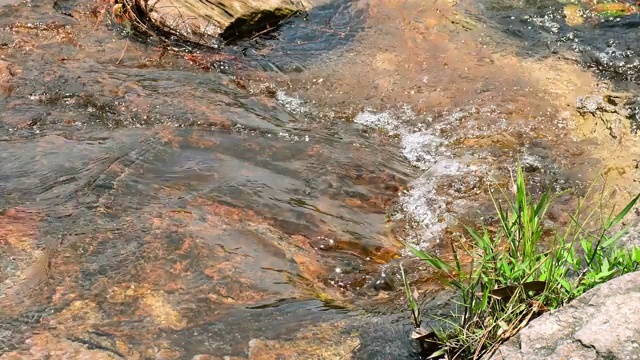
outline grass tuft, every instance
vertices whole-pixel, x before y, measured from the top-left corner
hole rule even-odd
[[[499,221],[498,230],[492,233],[486,227],[481,230],[465,227],[470,240],[452,246],[453,262],[448,262],[436,255],[408,246],[414,255],[446,275],[448,284],[456,288],[459,294],[457,309],[450,318],[441,319],[445,325],[427,330],[423,329],[417,302],[417,294],[413,293],[403,273],[404,285],[416,330],[412,337],[418,341],[426,358],[477,359],[496,350],[499,345],[514,335],[532,320],[546,311],[560,307],[592,288],[620,275],[638,270],[640,261],[640,248],[621,249],[616,244],[629,228],[614,231],[639,200],[640,194],[634,198],[619,212],[611,212],[602,218],[596,231],[590,230],[600,208],[586,212],[584,199],[580,199],[569,225],[562,231],[546,226],[545,221],[547,212],[557,196],[547,192],[535,200],[527,190],[523,169],[519,166],[511,195],[501,191],[505,201],[501,202],[492,195],[493,204]]]

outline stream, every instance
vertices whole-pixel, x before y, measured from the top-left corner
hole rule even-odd
[[[639,190],[637,129],[640,113],[636,72],[640,66],[637,13],[614,19],[596,14],[568,25],[568,7],[564,3],[493,0],[335,0],[262,35],[231,43],[220,49],[205,49],[132,34],[109,15],[109,2],[90,0],[0,0],[0,195],[0,359],[418,359],[399,276],[401,262],[430,312],[445,308],[437,275],[407,255],[403,241],[431,251],[447,251],[451,239],[461,235],[461,223],[480,224],[493,222],[488,191],[491,186],[506,186],[519,159],[534,191],[577,189],[580,194],[602,169],[621,203]],[[573,199],[561,197],[551,220],[562,223]]]

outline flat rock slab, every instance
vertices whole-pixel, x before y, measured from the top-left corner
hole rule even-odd
[[[313,5],[313,1],[307,0],[212,0],[208,1],[200,0],[135,0],[145,16],[157,26],[167,31],[191,41],[205,45],[210,45],[217,39],[231,40],[249,35],[270,26],[274,26],[280,21],[300,12],[308,11]]]
[[[622,276],[589,291],[563,308],[550,312],[533,321],[517,335],[502,345],[490,359],[495,360],[513,360],[524,359],[529,360],[578,359],[582,360],[593,359],[640,359],[640,271]]]

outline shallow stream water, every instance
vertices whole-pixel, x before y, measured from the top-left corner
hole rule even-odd
[[[608,127],[578,111],[579,98],[622,89],[634,95],[635,79],[605,67],[595,73],[583,47],[567,46],[551,51],[541,44],[555,44],[570,31],[559,16],[550,17],[562,30],[545,34],[547,22],[526,23],[521,18],[540,10],[530,5],[408,0],[339,0],[310,11],[308,19],[292,18],[274,33],[208,50],[128,34],[108,15],[109,5],[88,0],[32,1],[0,1],[0,245],[0,358],[175,359],[208,358],[255,359],[392,359],[416,358],[406,336],[402,290],[397,285],[397,264],[406,259],[411,278],[426,298],[437,295],[440,285],[419,265],[407,260],[400,240],[434,250],[445,249],[460,220],[472,223],[491,221],[486,194],[490,185],[505,185],[518,158],[525,164],[534,189],[580,189],[619,154],[620,140],[610,140]],[[634,191],[634,137],[627,137],[624,159],[614,165],[618,188],[624,194]],[[592,54],[605,54],[609,34],[599,25],[574,31]],[[630,114],[621,127],[630,128]]]

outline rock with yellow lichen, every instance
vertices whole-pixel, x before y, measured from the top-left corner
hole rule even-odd
[[[579,5],[573,4],[569,4],[564,7],[563,11],[567,25],[571,26],[575,26],[580,25],[584,23],[583,13],[583,9]]]
[[[159,326],[168,328],[174,330],[178,330],[182,329],[186,326],[186,322],[178,311],[172,306],[168,297],[164,292],[158,291],[154,291],[145,286],[130,285],[129,287],[118,287],[111,289],[107,297],[109,301],[114,303],[137,302],[137,313],[147,316]]]
[[[581,2],[566,4],[563,8],[563,12],[567,25],[572,26],[578,26],[584,24],[586,20],[598,18],[600,22],[603,18],[616,18],[638,13],[638,5],[619,2],[604,2],[600,3],[595,1],[581,1]]]

